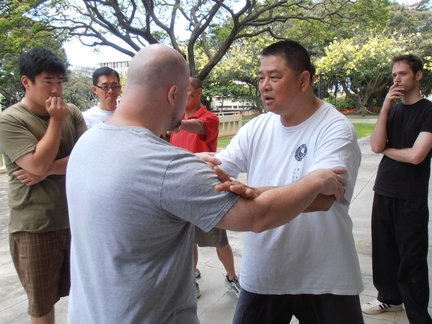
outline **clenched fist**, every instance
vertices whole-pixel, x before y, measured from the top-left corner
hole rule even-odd
[[[47,111],[52,119],[60,121],[64,121],[69,114],[70,111],[68,106],[66,102],[60,97],[49,97],[46,101],[45,103]]]

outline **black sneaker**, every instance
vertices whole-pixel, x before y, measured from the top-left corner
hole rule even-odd
[[[194,282],[196,283],[196,287],[197,299],[200,298],[201,294],[200,289],[198,283]]]

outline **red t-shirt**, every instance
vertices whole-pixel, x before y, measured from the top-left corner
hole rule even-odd
[[[171,133],[170,143],[175,146],[189,150],[193,153],[206,152],[216,152],[217,148],[217,141],[219,130],[219,119],[216,114],[212,112],[207,110],[206,106],[202,106],[194,115],[189,117],[188,120],[193,119],[198,119],[202,121],[206,130],[206,134],[197,134],[182,130],[178,133]]]

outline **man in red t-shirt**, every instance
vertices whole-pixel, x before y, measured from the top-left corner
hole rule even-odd
[[[183,119],[180,126],[171,132],[170,143],[175,146],[189,150],[193,153],[206,152],[216,152],[219,127],[219,119],[215,113],[207,110],[205,106],[201,106],[202,88],[202,83],[197,77],[190,77],[191,85],[188,95],[188,99]],[[195,228],[194,262],[196,271],[196,277],[200,278],[200,272],[196,267],[198,260],[198,253],[197,244],[201,247],[216,247],[218,256],[227,271],[227,275],[225,281],[227,286],[235,292],[238,298],[240,291],[240,286],[235,272],[233,255],[231,247],[228,241],[226,230],[214,228],[207,233],[196,227]],[[199,286],[196,284],[198,298],[200,295]]]

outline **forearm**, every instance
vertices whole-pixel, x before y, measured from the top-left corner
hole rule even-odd
[[[408,163],[416,165],[424,161],[424,160],[432,149],[432,132],[420,132],[412,148],[397,149],[393,148],[388,148],[383,151],[383,154],[394,160],[399,162]]]
[[[304,211],[304,212],[308,212],[325,211],[329,210],[335,201],[335,197],[333,196],[328,196],[320,194],[315,198],[315,199]]]
[[[203,135],[207,134],[206,133],[206,130],[202,121],[197,119],[191,119],[189,120],[182,120],[181,129],[189,132],[192,133]]]
[[[33,174],[41,176],[47,173],[52,164],[57,156],[60,144],[61,136],[61,130],[63,125],[63,121],[59,121],[51,118],[48,125],[47,129],[44,135],[41,139],[37,144],[34,152],[25,155],[17,159],[16,163],[22,168]]]
[[[48,171],[51,176],[51,174],[58,175],[65,175],[66,173],[67,164],[69,159],[69,156],[66,157],[61,159],[59,159],[54,161]]]
[[[401,149],[388,148],[383,151],[383,154],[396,161],[404,163],[414,164],[418,164],[424,160],[424,158],[422,159],[417,156],[412,148],[402,149]]]
[[[317,181],[309,181],[304,178],[289,186],[278,187],[265,190],[254,200],[249,200],[241,198],[230,210],[218,224],[219,227],[236,231],[246,231],[261,232],[268,229],[277,227],[289,222],[305,210],[314,200],[320,192],[320,187]]]
[[[388,114],[388,110],[382,110],[376,124],[373,133],[372,131],[370,142],[372,151],[375,153],[382,153],[386,147],[387,145],[387,126]]]

